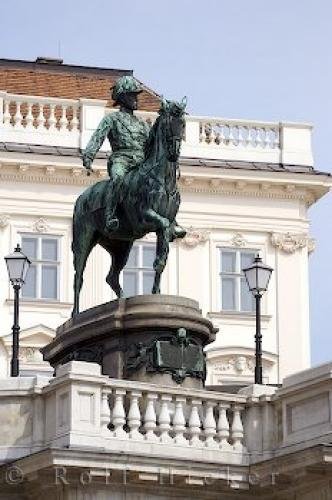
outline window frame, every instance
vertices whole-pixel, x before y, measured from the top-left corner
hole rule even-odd
[[[126,265],[121,274],[121,284],[124,289],[124,276],[126,271],[131,272],[135,274],[135,287],[136,291],[135,295],[144,295],[144,274],[148,274],[154,277],[155,272],[153,267],[147,267],[143,265],[143,252],[144,248],[152,248],[156,254],[156,244],[153,242],[141,241],[143,242],[136,242],[133,246],[133,248],[136,248],[138,253],[137,256],[137,266],[135,267]],[[132,297],[133,295],[127,296]]]
[[[61,279],[62,257],[61,235],[59,235],[44,233],[39,234],[28,232],[20,232],[19,234],[21,242],[21,247],[23,248],[23,238],[29,238],[37,240],[37,259],[30,258],[31,264],[35,266],[36,270],[36,292],[35,296],[23,296],[23,288],[22,290],[21,297],[23,301],[29,301],[50,302],[57,303],[61,301]],[[42,297],[42,267],[48,265],[56,266],[57,271],[56,284],[56,298],[52,298]],[[42,239],[56,240],[57,244],[57,260],[50,260],[42,259]]]
[[[235,248],[222,245],[217,245],[218,273],[218,279],[217,288],[218,292],[217,299],[218,310],[223,313],[244,314],[252,315],[255,311],[254,297],[252,295],[252,308],[249,310],[242,309],[241,298],[241,281],[245,279],[241,269],[241,254],[251,254],[256,255],[260,250],[256,248]],[[222,286],[222,276],[228,276],[234,280],[235,284],[235,309],[223,309]],[[233,272],[222,271],[222,251],[235,254],[235,271]]]

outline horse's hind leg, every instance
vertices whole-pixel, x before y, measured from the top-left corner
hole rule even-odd
[[[94,230],[87,225],[84,230],[78,231],[74,231],[74,236],[72,245],[72,249],[74,257],[74,305],[72,313],[72,318],[79,313],[79,299],[80,293],[83,283],[83,275],[87,260],[89,255],[96,243],[96,240],[94,236]]]
[[[133,243],[132,241],[125,241],[115,240],[111,242],[113,243],[103,247],[110,253],[112,260],[111,267],[109,272],[106,278],[106,281],[117,296],[119,298],[123,296],[123,291],[120,285],[119,278],[120,274],[127,262]]]

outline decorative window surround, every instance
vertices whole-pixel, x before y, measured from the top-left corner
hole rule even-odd
[[[0,229],[4,229],[5,228],[9,225],[10,221],[10,216],[6,214],[0,214]]]
[[[200,229],[196,229],[192,226],[191,226],[187,229],[187,233],[184,239],[178,240],[180,244],[181,244],[186,247],[193,248],[200,244],[203,244],[208,241],[210,233],[209,231]]]
[[[283,252],[291,254],[300,249],[307,247],[309,253],[313,252],[315,248],[315,239],[311,238],[305,233],[292,233],[289,232],[285,233],[271,233],[271,242],[273,246],[283,251]]]

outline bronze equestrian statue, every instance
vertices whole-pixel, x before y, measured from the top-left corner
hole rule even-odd
[[[134,241],[153,231],[157,234],[156,257],[153,265],[155,272],[152,293],[160,293],[160,279],[167,261],[170,241],[176,238],[183,238],[187,232],[175,222],[180,203],[180,196],[177,186],[178,159],[185,126],[185,116],[186,98],[179,103],[162,100],[159,115],[151,129],[146,123],[136,117],[133,112],[137,107],[137,94],[142,91],[141,85],[132,77],[126,76],[119,79],[113,89],[113,98],[120,107],[119,111],[105,116],[91,138],[83,155],[83,164],[90,174],[92,161],[107,136],[112,148],[112,153],[108,161],[108,172],[111,179],[98,182],[85,190],[76,201],[73,219],[73,239],[72,248],[74,256],[74,305],[72,317],[79,313],[79,296],[83,281],[83,274],[88,256],[96,244],[100,244],[111,255],[112,261],[106,280],[119,298],[124,294],[119,282],[119,276],[126,263]]]

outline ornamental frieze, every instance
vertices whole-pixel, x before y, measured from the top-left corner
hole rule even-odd
[[[315,249],[315,239],[311,238],[305,233],[292,233],[289,232],[285,233],[272,233],[271,238],[271,242],[273,246],[281,250],[286,253],[293,253],[298,250],[307,247],[309,253]]]

